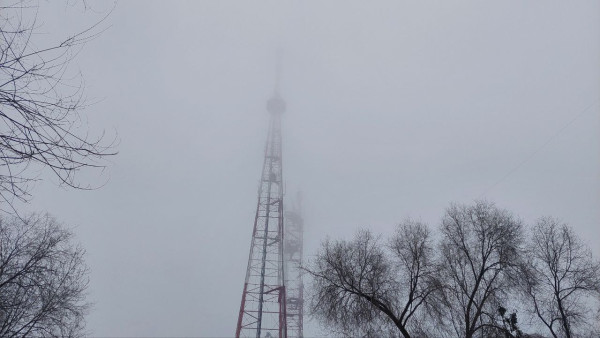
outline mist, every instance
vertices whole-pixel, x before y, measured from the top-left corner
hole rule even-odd
[[[48,212],[72,227],[85,248],[91,272],[89,298],[95,305],[87,320],[91,336],[118,337],[230,337],[235,331],[251,236],[268,123],[266,101],[274,91],[278,54],[283,56],[279,91],[288,106],[283,118],[283,171],[286,199],[301,191],[303,196],[305,260],[310,261],[324,238],[350,238],[360,227],[389,235],[400,220],[412,216],[437,228],[445,208],[452,202],[466,203],[485,198],[531,222],[544,215],[556,216],[573,227],[600,256],[600,62],[600,5],[597,1],[561,2],[362,2],[350,1],[307,2],[125,1],[113,5],[89,0],[88,7],[42,2],[39,16],[49,37],[65,36],[81,30],[113,10],[106,20],[107,29],[82,49],[73,63],[86,79],[86,95],[96,102],[86,109],[87,124],[96,131],[116,131],[119,150],[102,177],[84,177],[103,186],[90,192],[59,188],[51,176],[36,185],[27,209]],[[305,337],[327,334],[315,320],[306,320]]]

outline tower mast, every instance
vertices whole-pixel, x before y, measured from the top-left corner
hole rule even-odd
[[[285,217],[285,235],[284,250],[285,268],[286,301],[287,309],[286,311],[287,319],[288,338],[303,338],[303,317],[304,303],[303,296],[304,292],[302,264],[303,258],[303,232],[304,224],[302,214],[302,205],[301,194],[298,193],[292,208],[286,208]],[[287,206],[291,205],[288,202]]]
[[[258,193],[258,198],[245,280],[236,331],[236,337],[274,337],[287,338],[286,292],[285,285],[283,248],[284,226],[283,199],[282,156],[281,117],[285,110],[285,102],[280,96],[276,87],[273,97],[267,101],[267,110],[270,116],[269,125],[262,171]],[[279,80],[280,65],[278,65],[277,83]]]

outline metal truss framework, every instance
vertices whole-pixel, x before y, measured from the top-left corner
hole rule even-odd
[[[285,271],[286,280],[285,280],[287,300],[286,301],[287,308],[286,312],[287,316],[287,327],[288,337],[299,338],[303,338],[303,316],[304,302],[303,298],[304,288],[302,277],[303,243],[303,221],[301,211],[301,202],[299,194],[294,209],[285,211],[285,234],[284,249]]]
[[[248,263],[236,331],[236,337],[274,337],[287,338],[286,293],[284,270],[283,239],[283,230],[284,224],[281,131],[281,116],[285,110],[285,103],[277,93],[267,102],[267,109],[270,114],[270,121],[262,172],[258,194],[258,200],[253,230]]]

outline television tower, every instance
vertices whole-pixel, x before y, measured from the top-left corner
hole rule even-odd
[[[287,295],[286,304],[287,326],[288,338],[303,338],[303,317],[304,303],[303,296],[304,292],[302,264],[303,256],[303,225],[301,196],[299,192],[291,210],[286,209],[285,216],[285,234],[284,249],[286,297]]]
[[[267,110],[270,116],[269,125],[262,171],[258,193],[258,200],[254,222],[248,262],[236,331],[236,337],[245,337],[262,338],[272,337],[287,338],[286,292],[284,270],[284,221],[283,198],[281,117],[285,110],[286,104],[279,94],[276,86],[274,93],[267,103]],[[279,82],[279,68],[278,66],[277,83]]]

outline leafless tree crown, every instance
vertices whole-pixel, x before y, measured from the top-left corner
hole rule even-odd
[[[331,327],[345,335],[373,337],[390,336],[416,337],[424,334],[423,316],[420,310],[424,308],[429,296],[437,286],[434,278],[432,250],[429,232],[425,224],[409,220],[398,226],[396,234],[387,245],[367,231],[360,231],[352,241],[325,241],[312,267],[306,270],[314,277],[314,295],[311,306],[315,314]]]
[[[528,253],[532,274],[525,285],[525,293],[532,305],[531,312],[535,314],[548,329],[554,338],[565,337],[577,337],[593,330],[594,312],[589,308],[600,295],[600,262],[593,260],[591,250],[577,237],[572,228],[565,224],[560,223],[557,219],[546,217],[540,219],[534,227],[531,239],[531,244]]]
[[[324,241],[319,252],[306,270],[313,278],[311,309],[314,315],[333,331],[345,336],[392,337],[543,338],[550,334],[553,338],[598,337],[600,333],[600,262],[592,259],[591,252],[575,234],[570,227],[551,218],[541,218],[532,229],[532,237],[527,239],[522,221],[511,213],[485,200],[468,205],[453,204],[446,211],[441,222],[438,245],[434,245],[429,228],[423,223],[410,220],[402,222],[387,244],[369,231],[360,231],[353,240]]]
[[[84,250],[73,242],[73,235],[49,216],[32,215],[26,218],[8,217],[0,217],[0,337],[83,337],[84,319],[89,305],[85,302],[85,291],[88,284],[88,270],[84,262]]]
[[[498,320],[498,308],[507,301],[507,294],[514,284],[514,280],[522,269],[524,249],[523,244],[523,227],[520,221],[508,211],[497,208],[494,204],[484,201],[478,201],[473,205],[452,205],[446,212],[441,225],[442,240],[441,245],[440,270],[444,283],[442,303],[445,307],[442,319],[452,327],[456,335],[469,338],[474,337],[477,332],[494,332],[502,328]]]

